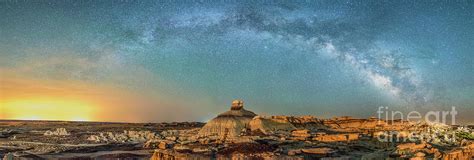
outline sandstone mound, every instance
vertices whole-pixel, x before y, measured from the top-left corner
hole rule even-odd
[[[231,110],[218,115],[217,117],[209,121],[199,132],[199,136],[211,136],[228,137],[232,137],[239,136],[244,131],[248,128],[249,123],[256,114],[243,108],[243,101],[237,100],[233,100]]]
[[[250,121],[249,125],[251,130],[254,131],[259,131],[265,134],[267,134],[278,131],[284,131],[288,132],[293,130],[297,128],[286,119],[282,119],[277,117],[268,117],[256,116]]]

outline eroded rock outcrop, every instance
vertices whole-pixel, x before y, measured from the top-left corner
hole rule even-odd
[[[44,133],[43,135],[48,136],[67,136],[71,134],[64,128],[57,128],[57,129],[53,131],[49,130]]]
[[[92,141],[99,143],[122,142],[145,142],[149,140],[155,139],[159,137],[159,135],[153,132],[149,131],[128,131],[126,130],[122,133],[102,132],[101,132],[97,135],[90,135],[87,140]]]
[[[235,137],[240,135],[248,129],[249,123],[256,115],[256,114],[243,108],[243,101],[239,100],[234,100],[232,103],[231,110],[218,115],[217,117],[209,121],[199,132],[199,136],[205,137],[206,136],[218,136],[224,139],[227,137]]]
[[[294,125],[290,123],[286,117],[273,117],[275,116],[270,117],[256,116],[249,122],[249,126],[251,131],[257,131],[261,132],[265,134],[270,134],[279,131],[284,131],[288,132],[297,129]]]
[[[291,132],[292,139],[297,140],[299,140],[304,141],[309,139],[312,135],[311,135],[309,130],[305,129],[301,129],[299,130],[295,130]]]
[[[340,142],[349,141],[358,140],[360,135],[357,133],[345,133],[331,134],[327,134],[324,133],[316,135],[313,139],[314,140],[322,142]]]
[[[465,159],[472,159],[474,156],[474,144],[472,144],[470,145],[458,148],[455,149],[448,152],[444,154],[443,155],[443,160],[447,160],[458,159],[460,160]]]
[[[443,158],[448,159],[464,159],[472,157],[471,141],[465,140],[461,142],[449,141],[455,137],[445,135],[445,133],[455,133],[452,127],[422,123],[412,123],[400,120],[386,121],[375,118],[361,119],[349,117],[339,117],[328,119],[321,119],[311,116],[257,116],[252,112],[244,110],[242,101],[234,101],[232,105],[231,110],[219,115],[203,127],[195,137],[191,134],[183,134],[176,130],[169,130],[162,132],[163,140],[153,142],[157,149],[154,158],[182,158],[190,155],[195,156],[212,156],[216,157],[225,156],[244,159],[253,157],[278,158],[283,157],[315,159],[319,158],[338,159],[383,159],[389,157],[411,159]],[[399,141],[381,141],[380,136],[384,137],[388,140],[398,139],[406,139],[412,133],[434,139],[429,141],[424,139],[418,138]],[[471,129],[461,129],[462,133],[472,133]]]

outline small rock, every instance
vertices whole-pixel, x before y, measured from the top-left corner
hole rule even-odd
[[[296,149],[292,150],[289,150],[287,154],[291,156],[295,155],[300,154],[302,153],[301,149]]]
[[[418,152],[414,155],[417,157],[425,157],[426,154],[422,152]]]

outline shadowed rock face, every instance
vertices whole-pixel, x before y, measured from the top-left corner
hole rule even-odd
[[[242,132],[242,131],[247,129],[249,123],[256,114],[243,108],[243,102],[239,100],[234,100],[231,107],[231,110],[225,112],[220,114],[215,118],[208,122],[199,132],[199,136],[211,136],[228,137],[232,137],[239,136]]]
[[[238,110],[230,110],[220,114],[215,118],[224,117],[239,117],[252,118],[256,116],[256,114],[250,111],[246,110],[242,108]]]

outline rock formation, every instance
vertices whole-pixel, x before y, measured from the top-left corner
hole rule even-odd
[[[66,136],[71,134],[64,128],[58,128],[54,131],[51,131],[49,130],[44,133],[45,136]]]
[[[235,137],[241,135],[242,132],[248,129],[249,123],[256,115],[256,114],[243,108],[243,101],[239,100],[234,100],[232,103],[231,110],[218,115],[217,117],[209,121],[199,132],[199,136],[208,136],[231,137]]]
[[[301,129],[299,130],[295,130],[291,132],[291,136],[292,136],[294,140],[299,140],[304,141],[311,137],[310,131],[306,129]]]
[[[349,141],[358,140],[360,135],[357,133],[341,133],[339,134],[319,134],[312,139],[320,142],[336,142]]]
[[[150,131],[130,131],[124,130],[123,133],[102,132],[101,132],[97,135],[91,135],[86,139],[97,143],[101,143],[122,142],[145,142],[149,140],[152,140],[160,136],[155,133]]]
[[[284,131],[288,132],[293,130],[297,128],[289,122],[287,118],[269,117],[269,118],[261,116],[256,116],[250,121],[249,126],[251,131],[259,131],[265,134],[269,134],[273,132],[280,131]]]

